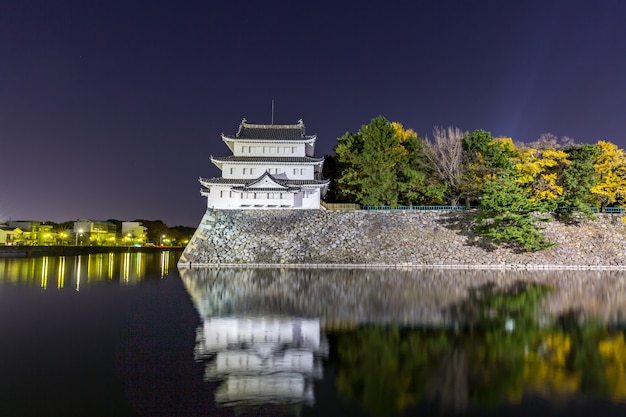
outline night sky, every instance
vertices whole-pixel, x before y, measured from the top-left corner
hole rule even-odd
[[[207,204],[199,194],[198,177],[220,176],[208,157],[229,154],[219,134],[234,134],[244,116],[251,123],[271,123],[271,102],[275,102],[274,123],[292,124],[303,118],[308,134],[318,134],[317,156],[331,153],[337,138],[347,131],[354,132],[379,114],[430,137],[434,126],[457,126],[465,131],[480,129],[528,143],[546,132],[588,143],[606,139],[626,148],[626,0],[458,1],[439,0],[395,2],[333,1],[128,1],[0,0],[0,220],[152,219],[175,225],[197,226]]]

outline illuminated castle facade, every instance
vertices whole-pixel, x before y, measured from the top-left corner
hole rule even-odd
[[[222,135],[222,139],[233,154],[225,157],[211,157],[211,161],[221,170],[223,176],[216,178],[199,178],[202,186],[201,194],[207,198],[207,207],[211,209],[320,209],[320,199],[327,193],[329,181],[322,179],[323,158],[314,157],[316,135],[306,135],[302,119],[296,125],[274,125],[250,124],[244,118],[235,135]]]

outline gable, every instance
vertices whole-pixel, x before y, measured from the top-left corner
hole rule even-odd
[[[265,172],[262,176],[255,180],[251,182],[246,184],[244,188],[247,189],[265,189],[270,188],[275,189],[279,189],[281,188],[286,190],[290,188],[283,183],[277,181],[274,177],[267,172]]]

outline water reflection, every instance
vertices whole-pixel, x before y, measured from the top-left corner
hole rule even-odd
[[[78,291],[86,285],[106,281],[118,281],[123,284],[134,285],[149,276],[154,276],[158,275],[162,278],[170,273],[170,266],[175,264],[180,253],[172,251],[162,251],[151,253],[134,252],[120,253],[106,253],[75,256],[47,256],[34,258],[8,259],[0,258],[0,285],[14,285],[37,286],[44,290],[52,288],[60,289],[67,288],[72,288]]]
[[[312,379],[322,377],[321,356],[327,355],[327,342],[321,339],[319,320],[279,317],[269,317],[205,318],[203,325],[198,331],[198,344],[196,350],[196,359],[209,360],[205,374],[206,379],[222,381],[215,395],[216,402],[223,405],[256,405],[268,403],[286,404],[291,403],[303,403],[313,405],[314,399]]]
[[[451,414],[502,406],[510,407],[538,398],[556,404],[626,401],[626,349],[623,317],[626,304],[626,276],[620,272],[559,271],[517,272],[493,271],[423,271],[264,269],[180,269],[181,277],[204,323],[198,330],[196,358],[206,363],[206,379],[221,382],[214,399],[221,405],[247,405],[296,403],[312,405],[315,401],[310,384],[323,376],[318,365],[334,366],[334,387],[347,404],[356,404],[370,415],[385,416],[429,406]]]

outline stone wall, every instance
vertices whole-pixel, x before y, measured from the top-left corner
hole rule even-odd
[[[617,214],[599,214],[595,220],[567,223],[556,221],[545,224],[545,234],[555,245],[549,249],[533,253],[506,248],[496,248],[475,234],[471,225],[476,212],[454,211],[449,212],[429,211],[340,211],[318,210],[222,210],[207,210],[194,236],[179,261],[179,265],[239,265],[243,264],[340,266],[345,265],[446,268],[468,268],[477,267],[500,268],[601,268],[626,269],[626,225]]]

